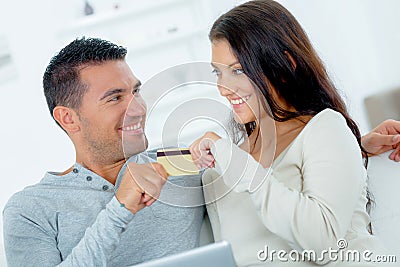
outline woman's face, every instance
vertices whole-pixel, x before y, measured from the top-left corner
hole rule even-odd
[[[223,40],[217,40],[212,42],[212,65],[214,69],[213,71],[217,77],[217,86],[221,96],[225,97],[229,101],[233,108],[235,116],[235,121],[242,124],[248,123],[256,120],[256,114],[259,114],[260,107],[257,95],[252,82],[243,72],[242,67],[235,55],[232,52],[230,44],[226,40],[222,39]]]

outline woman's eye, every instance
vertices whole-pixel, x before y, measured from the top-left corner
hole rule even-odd
[[[221,75],[221,72],[219,70],[215,69],[213,69],[212,72],[214,75],[219,76]]]
[[[233,69],[234,74],[236,75],[240,75],[244,73],[243,69],[239,68],[240,69]]]

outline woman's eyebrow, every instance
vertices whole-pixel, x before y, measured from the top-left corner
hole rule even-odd
[[[235,65],[241,63],[238,61],[236,61],[232,63],[226,66],[231,67]],[[210,63],[212,67],[217,68],[219,68],[212,62]],[[220,64],[223,65],[225,64]]]

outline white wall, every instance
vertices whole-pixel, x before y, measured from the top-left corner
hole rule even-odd
[[[15,192],[30,184],[36,183],[46,170],[64,170],[74,162],[74,153],[72,146],[66,135],[54,124],[48,112],[41,86],[42,74],[51,56],[63,45],[60,41],[59,32],[71,19],[78,16],[81,0],[42,0],[19,2],[10,0],[0,8],[0,35],[5,34],[8,39],[16,65],[18,79],[0,84],[2,124],[0,135],[2,182],[0,197],[0,209],[2,210],[8,198]],[[400,45],[400,33],[397,28],[400,2],[396,0],[327,0],[323,1],[313,0],[296,1],[292,0],[280,0],[286,7],[291,10],[305,28],[339,88],[346,94],[351,107],[351,111],[364,133],[369,128],[364,112],[362,102],[366,95],[400,85],[397,64],[400,60],[400,56],[397,50]],[[234,5],[235,1],[221,1],[203,0],[209,12],[205,25],[209,26],[217,14]],[[156,72],[150,62],[141,61],[133,66],[134,71],[147,70],[141,74],[147,79],[152,71]],[[159,52],[163,67],[168,66],[168,57],[186,61],[178,51],[168,55]],[[197,56],[203,60],[209,61],[207,43],[202,44],[202,52]],[[2,240],[2,227],[0,227],[0,240]],[[139,4],[143,1],[135,1]]]
[[[16,1],[10,1],[2,5],[0,17],[0,32],[7,37],[15,64],[18,78],[9,82],[0,84],[0,98],[4,100],[0,107],[2,118],[0,135],[2,182],[3,186],[0,190],[0,209],[2,210],[8,198],[15,192],[30,184],[34,183],[40,179],[46,169],[73,163],[73,152],[68,140],[52,125],[41,89],[41,78],[48,60],[55,50],[53,37],[57,24],[56,16],[45,12],[51,5],[51,0],[43,0],[39,1],[26,1],[21,9],[21,3]],[[0,219],[1,227],[0,236],[2,241],[2,219]],[[4,260],[0,258],[0,266],[4,266]],[[0,251],[0,257],[4,252]]]

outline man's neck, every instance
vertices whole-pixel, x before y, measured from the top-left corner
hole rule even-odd
[[[118,175],[122,167],[125,163],[125,159],[122,159],[116,162],[111,163],[109,162],[99,162],[89,158],[84,158],[80,157],[79,158],[77,154],[76,158],[76,162],[80,164],[84,167],[102,177],[106,180],[115,185]]]

